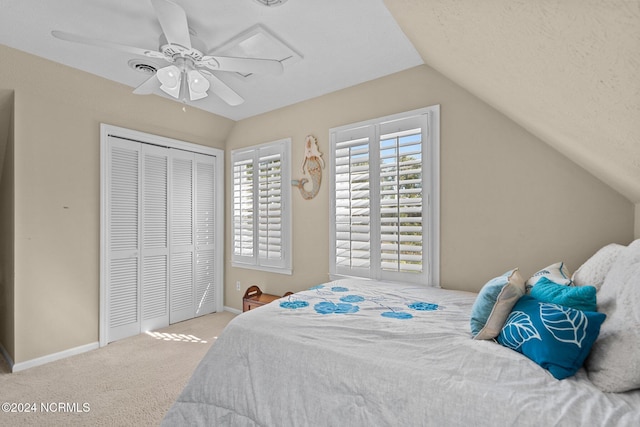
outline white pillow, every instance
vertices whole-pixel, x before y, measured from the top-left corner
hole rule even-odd
[[[526,281],[525,286],[527,293],[529,293],[531,289],[540,279],[545,278],[554,283],[561,285],[571,285],[572,281],[570,277],[570,274],[563,262],[558,262],[538,271]]]
[[[597,387],[606,392],[623,392],[634,389],[640,388],[640,239],[630,244],[620,252],[608,273],[597,295],[597,301],[598,311],[606,314],[607,318],[601,327],[600,334],[593,347],[586,363],[586,367],[589,378]]]
[[[600,289],[604,281],[607,274],[611,268],[614,262],[625,246],[616,243],[612,243],[600,249],[575,271],[572,277],[575,286],[585,286],[589,285]]]

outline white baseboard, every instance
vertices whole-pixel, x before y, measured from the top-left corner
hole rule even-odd
[[[17,363],[12,365],[12,372],[16,372],[62,359],[99,348],[99,342],[92,343],[44,356],[23,362]]]
[[[225,306],[224,307],[224,311],[227,311],[237,315],[242,313],[242,311],[231,307]]]

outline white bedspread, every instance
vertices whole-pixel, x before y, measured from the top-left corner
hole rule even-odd
[[[293,295],[238,316],[230,323],[198,367],[184,390],[166,416],[163,425],[256,426],[530,426],[640,426],[640,390],[617,395],[602,393],[590,383],[583,369],[574,377],[560,381],[522,355],[491,341],[475,341],[470,338],[469,315],[476,294],[431,288],[355,280],[342,280]]]

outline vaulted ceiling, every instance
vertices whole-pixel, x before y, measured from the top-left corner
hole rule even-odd
[[[479,97],[582,166],[635,203],[640,203],[640,1],[635,0],[385,0],[385,4],[427,64]],[[534,167],[544,173],[545,165],[528,165],[523,158],[524,167]]]
[[[218,72],[217,76],[246,99],[244,103],[232,108],[213,95],[192,105],[236,121],[426,63],[483,100],[626,196],[631,202],[640,203],[640,0],[325,0],[289,0],[277,7],[265,7],[256,0],[173,0],[186,11],[191,29],[214,52],[258,25],[300,57],[295,61],[285,62],[282,75],[258,75],[245,78],[234,73]],[[53,3],[34,0],[0,0],[0,43],[122,83],[134,88],[149,77],[131,68],[131,61],[144,59],[157,68],[165,62],[129,54],[60,40],[51,36],[52,29],[157,51],[161,29],[150,1],[112,0],[57,0]],[[523,167],[536,167],[544,174],[544,165],[528,165],[523,158]]]

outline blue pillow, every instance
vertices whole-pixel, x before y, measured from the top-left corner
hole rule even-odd
[[[473,338],[478,340],[489,339],[494,339],[500,332],[507,318],[513,307],[518,300],[524,293],[524,281],[516,268],[505,273],[501,276],[495,278],[486,283],[477,296],[471,311],[470,327]]]
[[[518,301],[514,307],[497,339],[499,343],[521,353],[549,371],[557,379],[563,379],[574,375],[583,364],[599,334],[600,328],[606,317],[603,313],[581,311],[555,304],[541,302],[530,296],[525,295]]]
[[[530,295],[542,302],[552,303],[584,311],[597,311],[596,298],[596,288],[593,286],[582,286],[578,287],[562,285],[557,284],[543,276],[530,291]]]

